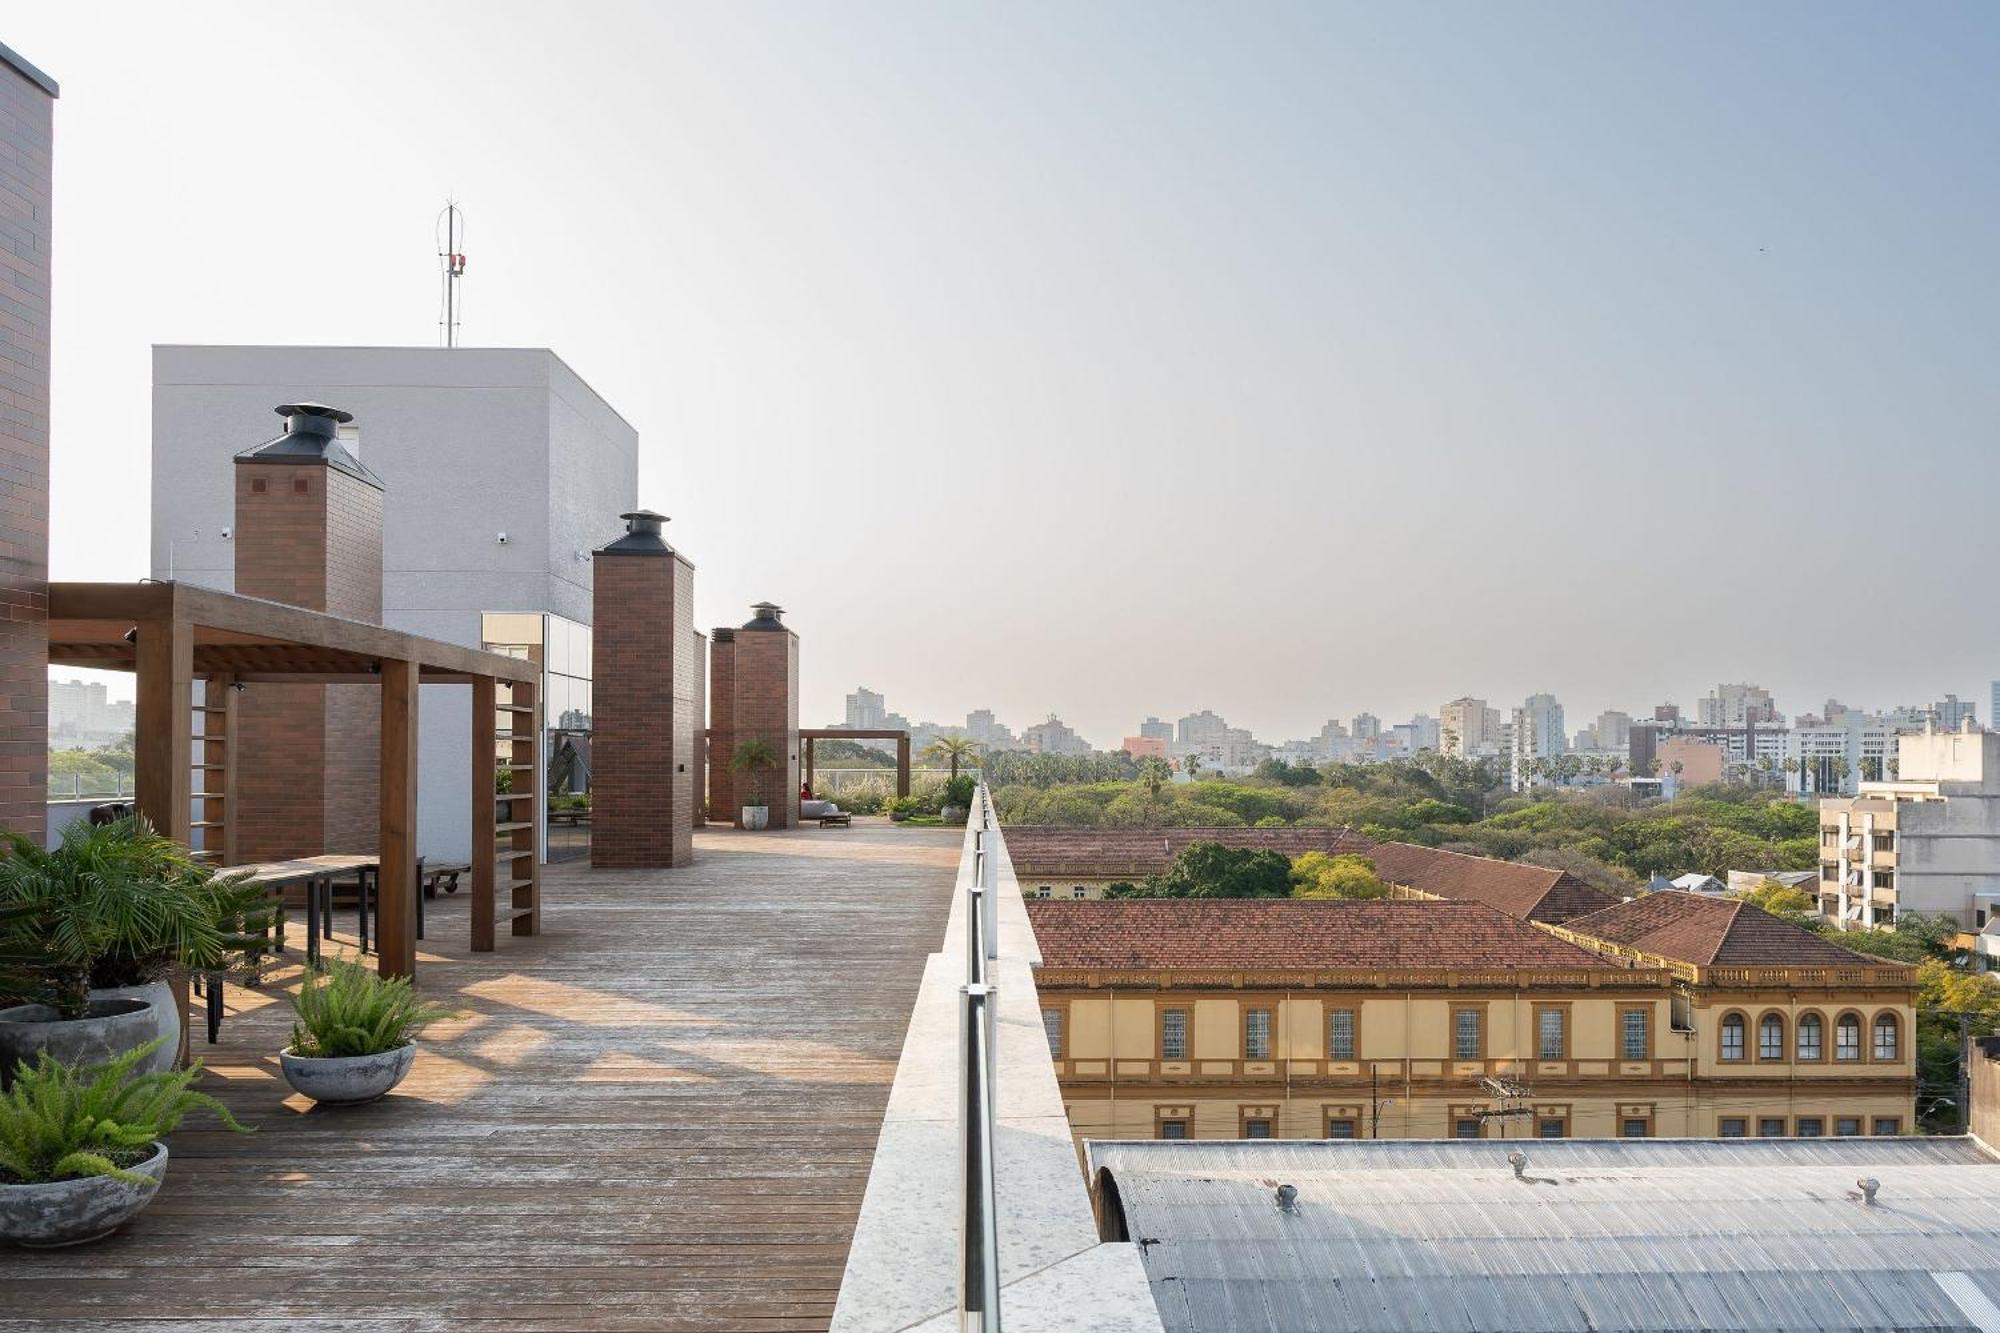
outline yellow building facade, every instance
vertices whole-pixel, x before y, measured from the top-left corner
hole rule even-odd
[[[1421,930],[1424,909],[1437,910],[1434,965],[1377,967],[1103,966],[1117,957],[1143,963],[1176,928],[1169,910],[1142,922],[1113,920],[1120,903],[1031,904],[1045,961],[1037,976],[1046,1032],[1072,1128],[1078,1138],[1211,1138],[1676,1137],[1900,1134],[1914,1129],[1914,1007],[1911,969],[1894,965],[1710,968],[1661,957],[1615,957],[1504,917],[1499,923],[1567,950],[1554,958],[1531,947],[1514,967],[1482,961],[1476,954],[1510,956],[1509,943],[1451,940],[1467,910],[1501,915],[1468,903],[1403,903],[1396,931]],[[1208,953],[1263,953],[1272,963],[1307,962],[1305,947],[1284,958],[1289,915],[1370,904],[1206,904],[1206,908],[1264,908],[1249,950],[1203,915],[1175,963]],[[1092,932],[1091,913],[1117,940],[1100,956],[1081,960],[1067,942]],[[1361,917],[1340,961],[1368,951],[1384,915]]]

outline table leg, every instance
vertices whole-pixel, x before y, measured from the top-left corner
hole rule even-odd
[[[333,902],[333,878],[330,872],[319,877],[317,882],[321,898],[321,918],[323,938],[330,941],[333,937],[333,924],[332,920]]]
[[[321,920],[320,905],[319,876],[309,876],[304,883],[307,926],[306,957],[308,967],[317,967],[320,957]]]
[[[369,951],[369,919],[371,880],[369,868],[363,867],[357,873],[357,902],[358,922],[357,933],[360,954],[366,955]]]
[[[415,907],[416,927],[416,938],[420,940],[424,939],[425,931],[424,858],[419,856],[416,863]]]
[[[208,1044],[216,1045],[223,1016],[222,1003],[222,976],[211,971],[204,980],[204,991],[206,1002]]]

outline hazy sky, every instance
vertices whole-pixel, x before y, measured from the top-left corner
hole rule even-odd
[[[1552,689],[1577,725],[1601,708],[1686,703],[1720,679],[1762,681],[1788,710],[1978,694],[1999,671],[2000,5],[814,5],[482,4],[11,4],[0,37],[62,82],[57,118],[54,575],[128,579],[145,574],[152,342],[432,343],[437,333],[433,216],[450,189],[469,215],[466,343],[552,346],[641,431],[641,493],[697,565],[699,623],[739,623],[755,598],[782,601],[803,638],[806,719],[830,718],[858,681],[913,716],[950,720],[987,705],[1017,727],[1053,709],[1097,743],[1205,705],[1275,741],[1366,708],[1393,720],[1468,691],[1505,704]]]

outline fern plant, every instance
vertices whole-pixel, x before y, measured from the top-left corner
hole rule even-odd
[[[408,1045],[422,1028],[433,1022],[458,1016],[455,1012],[422,1003],[406,978],[384,978],[360,964],[342,959],[321,975],[307,974],[293,1000],[296,1016],[289,1053],[305,1058],[336,1058],[377,1054]]]
[[[125,1052],[105,1066],[68,1065],[41,1050],[36,1064],[20,1063],[11,1089],[0,1097],[0,1184],[35,1184],[102,1175],[149,1187],[157,1182],[128,1169],[152,1156],[154,1142],[173,1132],[191,1111],[208,1110],[234,1132],[250,1132],[219,1101],[190,1087],[202,1070],[198,1062],[184,1070],[134,1075],[134,1069],[165,1041],[164,1037]]]
[[[52,1005],[65,1020],[85,1016],[91,986],[134,986],[156,979],[176,965],[199,971],[221,970],[243,955],[265,947],[276,907],[265,888],[214,875],[184,848],[135,817],[107,825],[71,824],[54,850],[46,850],[17,834],[7,833],[0,854],[0,991]]]

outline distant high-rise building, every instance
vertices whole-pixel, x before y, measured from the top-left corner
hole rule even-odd
[[[1653,720],[1658,723],[1677,724],[1681,719],[1681,712],[1678,705],[1671,703],[1664,703],[1656,706],[1653,711]]]
[[[109,701],[104,683],[73,680],[48,683],[48,732],[51,742],[60,745],[94,746],[114,742],[134,730],[135,708],[131,701]]]
[[[1616,710],[1605,710],[1599,716],[1594,726],[1596,749],[1624,751],[1628,747],[1632,718],[1628,713]]]
[[[967,713],[964,734],[989,750],[1004,750],[1016,748],[1019,743],[1011,729],[998,722],[993,711],[989,709],[978,709]]]
[[[1353,738],[1358,742],[1372,742],[1380,736],[1382,731],[1380,719],[1369,713],[1364,712],[1356,715],[1352,724]]]
[[[1937,729],[1944,731],[1959,732],[1969,723],[1976,728],[1976,703],[1969,701],[1960,701],[1955,694],[1948,694],[1942,699],[1932,704],[1931,711],[1935,714]]]
[[[1991,683],[1989,714],[1990,724],[2000,729],[2000,680],[1996,680]]]
[[[1177,753],[1199,753],[1209,747],[1223,744],[1229,730],[1227,722],[1210,709],[1180,717],[1178,721],[1174,748]]]
[[[1077,755],[1090,753],[1091,747],[1055,715],[1051,713],[1045,721],[1026,728],[1022,737],[1026,749],[1032,753],[1043,754]]]
[[[1700,725],[1707,727],[1743,728],[1747,725],[1755,726],[1778,725],[1780,721],[1778,711],[1768,691],[1754,684],[1744,683],[1724,683],[1698,702],[1698,717]]]
[[[856,691],[846,696],[845,727],[855,729],[882,729],[889,725],[886,720],[885,697],[864,687],[857,687]]]
[[[1149,715],[1141,725],[1138,734],[1142,737],[1170,742],[1174,739],[1175,732],[1173,725],[1154,716]]]
[[[1522,790],[1532,783],[1530,766],[1534,760],[1552,758],[1566,753],[1567,743],[1562,707],[1552,694],[1542,693],[1531,696],[1514,712],[1512,729],[1511,784],[1515,790]]]
[[[1500,753],[1502,717],[1499,710],[1488,706],[1482,698],[1462,697],[1442,705],[1439,722],[1439,748],[1442,753],[1455,758],[1477,758]]]
[[[1441,740],[1441,722],[1425,714],[1419,713],[1408,724],[1412,739],[1411,752],[1440,750]]]

